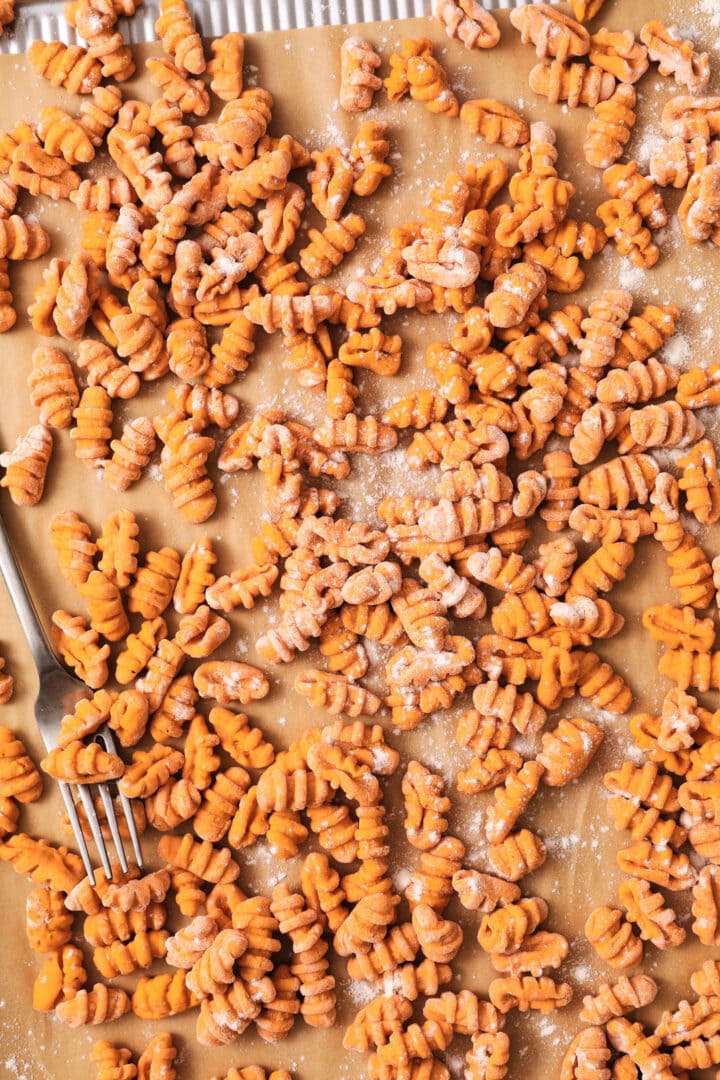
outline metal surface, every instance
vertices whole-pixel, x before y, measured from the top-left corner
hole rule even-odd
[[[49,751],[55,747],[62,717],[73,712],[78,702],[91,696],[90,688],[65,670],[51,650],[28,589],[19,567],[3,522],[0,517],[0,570],[29,646],[38,673],[39,687],[35,705],[35,717],[43,742]],[[110,861],[89,786],[77,785],[77,795],[81,802],[106,875],[111,878]],[[88,878],[94,883],[93,867],[70,785],[60,782],[59,787]],[[126,871],[128,866],[119,831],[108,784],[94,785],[101,797],[121,868]],[[138,866],[143,864],[130,801],[121,795],[122,805]],[[104,725],[94,736],[109,753],[117,754],[114,736]]]
[[[188,0],[198,28],[204,36],[211,37],[230,32],[252,33],[264,30],[283,30],[326,25],[338,25],[426,16],[431,12],[431,0],[229,0]],[[18,14],[12,31],[0,40],[0,52],[18,53],[24,52],[32,39],[59,40],[67,44],[77,42],[76,34],[63,17],[63,0],[32,0],[18,7]],[[156,40],[154,25],[158,10],[157,2],[145,2],[131,20],[121,20],[120,27],[128,42],[144,43]],[[483,0],[487,9],[507,9],[523,6],[532,0]]]

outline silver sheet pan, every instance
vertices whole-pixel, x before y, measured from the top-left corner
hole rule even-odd
[[[424,16],[430,14],[431,0],[229,0],[188,0],[201,34],[210,37],[233,31],[251,33],[263,30],[293,29],[314,26],[347,24]],[[76,41],[74,31],[63,18],[63,0],[32,0],[18,7],[18,14],[13,29],[0,40],[0,52],[18,53],[25,51],[32,39],[59,40],[69,44]],[[122,20],[121,27],[127,41],[141,43],[155,40],[154,23],[157,16],[158,3],[148,0],[131,20]],[[491,9],[521,7],[530,0],[484,0],[484,6]]]

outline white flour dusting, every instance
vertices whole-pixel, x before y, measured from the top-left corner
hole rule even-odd
[[[17,1080],[30,1080],[29,1074],[25,1072],[23,1067],[19,1064],[14,1056],[10,1056],[3,1063],[5,1068],[17,1078]]]
[[[651,157],[666,141],[661,131],[657,128],[650,127],[644,132],[642,137],[638,142],[633,144],[633,155],[640,165],[644,167],[648,165]]]
[[[720,30],[720,2],[717,0],[700,0],[696,5],[696,11],[710,18],[710,24],[712,28]]]
[[[646,272],[641,268],[635,266],[626,259],[618,272],[618,281],[621,288],[632,291],[641,289],[646,277]]]
[[[691,354],[691,348],[687,337],[677,332],[663,347],[660,354],[662,360],[674,366],[683,367],[689,359]]]

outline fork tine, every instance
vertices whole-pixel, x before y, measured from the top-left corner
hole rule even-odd
[[[118,857],[123,872],[127,872],[128,868],[128,864],[118,826],[111,795],[107,783],[101,783],[97,787],[99,793],[102,800],[107,821]]]
[[[143,858],[130,799],[126,795],[120,794],[120,799],[133,848],[136,864],[139,868],[143,868]]]
[[[92,797],[86,786],[78,784],[78,790],[93,837],[104,870],[108,880],[112,880],[112,872],[110,862]]]
[[[132,845],[136,864],[140,869],[143,865],[143,858],[130,798],[119,792],[119,796]],[[105,802],[105,795],[110,793],[101,791],[106,812],[114,840],[123,868],[127,870],[127,861],[119,834],[114,806]],[[95,734],[95,739],[101,741],[107,752],[117,754],[116,742],[110,728],[105,723]]]
[[[83,832],[69,786],[65,782],[60,782],[59,787],[80,853],[86,873],[91,884],[95,886],[95,878],[92,863]]]

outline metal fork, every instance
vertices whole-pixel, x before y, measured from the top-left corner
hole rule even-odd
[[[52,750],[56,743],[62,717],[72,712],[80,700],[92,696],[89,688],[62,666],[51,649],[37,614],[8,537],[4,523],[0,516],[0,569],[30,649],[39,676],[39,689],[35,704],[35,716],[41,736],[48,750]],[[80,784],[74,786],[82,805],[106,876],[111,877],[110,860],[89,786]],[[93,885],[95,878],[90,856],[70,785],[60,781],[59,787],[88,878]],[[122,870],[127,872],[128,866],[108,782],[95,785],[102,801],[111,835]],[[120,799],[137,866],[142,867],[142,856],[130,800],[120,793]],[[107,725],[103,725],[93,736],[109,753],[117,754],[114,737]]]

